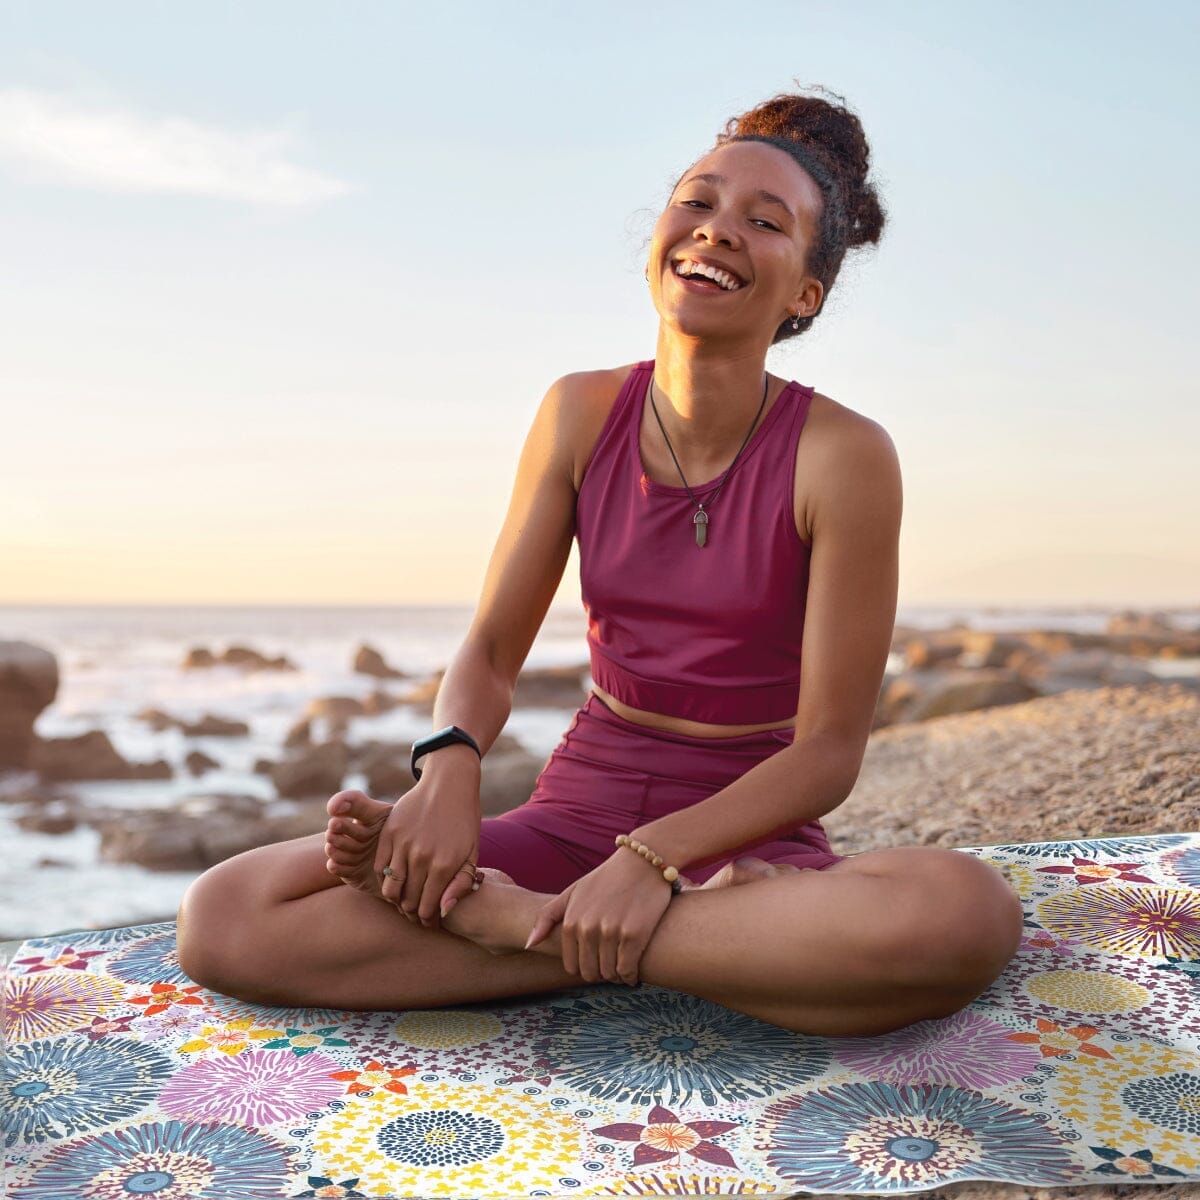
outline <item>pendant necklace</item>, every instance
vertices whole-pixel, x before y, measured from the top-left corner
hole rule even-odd
[[[693,518],[697,548],[702,548],[706,545],[709,520],[709,514],[705,509],[705,502],[697,501],[685,477],[677,457],[661,420],[654,398],[654,380],[652,375],[650,383],[649,396],[653,412],[681,479],[684,487],[697,510]],[[765,375],[763,394],[758,411],[742,443],[729,466],[724,473],[716,490],[707,502],[711,506],[717,498],[738,459],[748,443],[765,406],[769,387],[769,376]]]

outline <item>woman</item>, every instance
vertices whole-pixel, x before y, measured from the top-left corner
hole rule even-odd
[[[691,993],[794,1031],[830,1036],[877,1034],[959,1010],[997,978],[1020,942],[1021,905],[998,870],[953,849],[905,847],[844,856],[831,852],[819,820],[846,797],[860,771],[895,619],[901,480],[893,443],[879,424],[819,393],[765,372],[769,345],[804,332],[819,312],[847,249],[879,240],[885,216],[867,174],[868,148],[857,116],[819,95],[786,95],[741,115],[679,181],[654,229],[646,275],[660,322],[654,361],[563,377],[547,392],[522,452],[512,499],[469,634],[443,677],[433,723],[449,731],[418,747],[420,781],[392,806],[351,791],[331,798],[327,833],[250,851],[211,870],[190,889],[180,914],[180,958],[190,976],[218,990],[266,1003],[397,1009],[445,1006],[600,982],[650,982]],[[516,678],[554,594],[577,535],[595,688],[541,774],[531,801],[499,817],[480,820],[480,761],[508,718]]]

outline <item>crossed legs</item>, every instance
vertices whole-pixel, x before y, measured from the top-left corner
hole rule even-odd
[[[644,981],[692,994],[791,1030],[821,1036],[868,1036],[955,1012],[981,993],[1000,974],[1020,943],[1021,904],[998,870],[968,854],[939,848],[897,848],[860,854],[820,871],[776,868],[762,862],[728,866],[701,888],[684,891],[672,900],[642,957],[638,975]],[[437,931],[412,922],[365,887],[349,886],[327,868],[330,861],[352,880],[374,849],[370,834],[384,806],[353,793],[357,833],[337,838],[317,835],[250,851],[210,870],[190,888],[180,912],[179,953],[185,972],[215,990],[264,1003],[375,1009],[431,1008],[549,991],[594,982],[565,973],[557,931],[529,951],[521,949],[545,896],[514,885],[502,872],[487,869],[481,889],[462,898]]]

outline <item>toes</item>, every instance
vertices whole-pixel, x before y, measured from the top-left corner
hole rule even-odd
[[[386,816],[391,806],[379,801],[372,799],[359,790],[346,790],[335,794],[327,803],[327,811],[331,817],[357,821],[360,825],[373,826]]]
[[[344,837],[359,845],[371,842],[376,835],[376,831],[372,827],[346,817],[332,817],[327,826],[327,837]]]

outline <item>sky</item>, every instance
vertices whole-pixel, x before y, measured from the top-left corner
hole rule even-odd
[[[896,442],[904,477],[900,603],[1200,605],[1200,391],[1195,383],[1199,98],[1200,4],[1179,2],[840,3],[440,3],[0,0],[0,603],[473,603],[506,508],[520,448],[543,393],[560,375],[653,357],[657,324],[642,276],[646,238],[676,176],[706,150],[729,117],[794,84],[828,86],[862,117],[889,223],[878,248],[851,254],[812,331],[773,352],[767,365],[880,422]],[[579,602],[574,555],[557,599]]]

